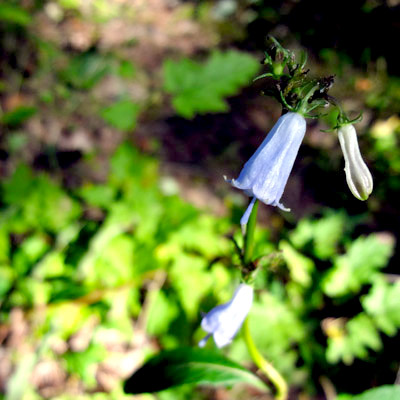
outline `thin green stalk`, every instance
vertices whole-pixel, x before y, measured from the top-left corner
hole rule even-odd
[[[308,111],[308,105],[309,107],[308,101],[319,87],[319,85],[314,83],[310,90],[306,93],[303,99],[301,100],[299,110],[298,108],[297,112],[303,115],[306,115]]]
[[[279,372],[275,369],[271,363],[264,359],[256,347],[254,342],[251,336],[249,327],[248,318],[245,319],[243,326],[243,333],[245,342],[249,353],[251,357],[255,364],[273,384],[276,388],[276,400],[286,400],[288,396],[288,390],[287,383]]]
[[[244,238],[244,249],[243,256],[245,265],[247,265],[251,260],[252,255],[254,247],[254,233],[256,224],[258,205],[260,201],[256,200],[249,218],[246,228],[246,232]]]

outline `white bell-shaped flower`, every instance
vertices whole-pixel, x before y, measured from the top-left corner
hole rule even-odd
[[[238,178],[229,181],[233,186],[244,191],[249,196],[253,197],[253,199],[240,221],[242,226],[247,223],[256,198],[266,204],[276,206],[285,211],[290,211],[279,202],[281,198],[300,146],[304,137],[306,130],[306,120],[301,114],[294,112],[289,112],[280,117],[272,129],[256,151],[252,156],[245,164]]]
[[[212,335],[217,346],[220,348],[229,344],[237,333],[244,321],[251,308],[253,300],[253,288],[246,284],[240,284],[236,290],[231,300],[227,303],[218,306],[214,308],[203,317],[201,324],[202,329],[209,333],[209,334],[199,342],[199,347],[204,347],[209,337]]]

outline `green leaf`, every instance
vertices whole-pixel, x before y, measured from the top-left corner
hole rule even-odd
[[[148,185],[156,183],[158,177],[157,174],[157,165],[154,160],[139,153],[140,152],[128,142],[124,142],[117,149],[111,159],[111,170],[109,178],[110,184],[120,189],[122,187],[127,186],[128,181],[136,180],[144,182]]]
[[[290,240],[296,248],[304,248],[311,241],[313,245],[313,252],[317,258],[325,260],[333,256],[336,252],[338,243],[342,236],[346,220],[345,218],[345,214],[341,212],[329,212],[321,218],[315,221],[308,219],[302,219],[294,230],[290,234]]]
[[[55,183],[46,175],[33,176],[32,172],[28,167],[21,165],[15,171],[11,178],[7,179],[3,184],[4,196],[3,201],[10,206],[7,218],[10,228],[14,232],[22,233],[33,228],[47,230],[53,232],[58,232],[67,226],[74,220],[80,216],[81,210],[79,204],[62,190],[59,185]]]
[[[178,316],[179,312],[179,308],[175,301],[170,297],[172,296],[167,296],[162,290],[148,293],[149,298],[148,300],[149,304],[146,331],[149,335],[161,335],[167,333],[172,323]]]
[[[85,351],[81,352],[70,352],[65,354],[64,357],[66,364],[67,369],[70,373],[74,373],[79,375],[85,384],[90,388],[94,388],[97,383],[95,375],[95,365],[99,363],[104,360],[107,355],[107,352],[103,345],[97,344],[91,344]]]
[[[126,100],[120,100],[110,106],[105,108],[101,111],[101,115],[104,120],[114,127],[120,130],[125,132],[130,131],[134,129],[136,125],[137,116],[141,107],[130,100],[124,99]]]
[[[371,319],[365,313],[360,313],[360,314],[348,321],[343,329],[338,330],[339,333],[328,338],[327,359],[330,363],[335,363],[342,361],[348,365],[352,364],[355,358],[365,359],[368,355],[368,348],[376,351],[380,350],[382,345],[380,337],[376,328]]]
[[[6,204],[10,205],[23,204],[26,198],[29,194],[32,189],[33,183],[33,175],[31,169],[27,166],[23,164],[19,164],[10,178],[4,180],[2,185],[3,189],[3,200]]]
[[[346,254],[338,257],[335,259],[333,268],[328,271],[322,282],[322,286],[324,293],[331,297],[337,297],[345,295],[349,293],[356,293],[360,291],[363,284],[370,283],[375,279],[377,271],[386,265],[393,251],[393,243],[389,241],[381,241],[377,235],[370,235],[367,237],[360,237],[351,244]]]
[[[172,103],[178,114],[187,118],[191,118],[196,114],[203,114],[209,112],[220,112],[227,111],[228,105],[223,98],[234,95],[238,92],[240,88],[250,83],[251,79],[255,76],[259,68],[259,64],[256,59],[245,53],[231,50],[223,53],[217,51],[213,52],[204,64],[197,63],[188,59],[182,59],[176,62],[168,59],[164,64],[164,87],[167,92],[173,95]]]
[[[314,250],[316,257],[324,260],[334,255],[337,249],[337,245],[341,238],[343,233],[345,222],[345,217],[343,213],[335,212],[337,213],[329,213],[319,220],[315,221],[314,230]]]
[[[20,244],[18,248],[13,255],[13,266],[17,274],[21,276],[25,274],[29,271],[33,264],[37,262],[45,253],[49,248],[48,238],[44,235],[39,233],[34,235],[29,236]]]
[[[135,76],[136,72],[136,69],[133,63],[127,60],[122,60],[119,65],[118,70],[118,74],[123,78],[127,79],[131,79]]]
[[[198,313],[198,309],[202,298],[212,287],[212,277],[209,271],[207,271],[208,262],[204,258],[192,255],[181,254],[178,258],[175,253],[175,260],[171,266],[169,272],[171,282],[178,295],[183,308],[190,318],[195,318]]]
[[[31,21],[31,16],[25,10],[20,7],[16,5],[6,4],[2,3],[0,6],[0,21],[3,21],[15,24],[24,26],[28,25]]]
[[[100,55],[95,53],[83,53],[71,59],[68,66],[61,73],[61,77],[69,84],[75,88],[85,90],[90,89],[96,85],[109,71],[109,64],[107,59]]]
[[[10,111],[3,114],[0,120],[1,123],[12,127],[19,125],[27,120],[37,113],[37,108],[29,106],[19,106]]]
[[[112,203],[114,199],[116,194],[116,190],[112,187],[108,185],[98,185],[88,184],[80,188],[78,192],[81,197],[90,205],[97,207],[104,208],[108,208]]]
[[[33,272],[33,276],[38,279],[48,279],[52,278],[61,277],[66,274],[66,267],[64,262],[64,258],[65,258],[63,254],[57,251],[52,251],[45,256],[35,267]]]
[[[3,297],[13,285],[15,277],[15,273],[13,269],[13,268],[4,265],[0,265],[0,306]]]
[[[131,376],[125,383],[125,392],[135,394],[160,391],[168,388],[185,384],[230,385],[241,382],[248,383],[262,390],[266,391],[267,387],[259,378],[238,364],[214,352],[208,350],[196,348],[180,348],[174,350],[162,352],[152,358]]]
[[[395,335],[400,326],[400,280],[393,284],[388,283],[382,279],[375,282],[369,294],[362,299],[362,304],[366,312],[371,316],[378,327],[385,333],[390,336]]]
[[[304,287],[309,287],[312,283],[311,279],[311,275],[315,268],[314,261],[298,252],[286,241],[281,241],[279,244],[279,248],[283,253],[283,257],[287,264],[290,271],[290,276],[293,281],[298,283]]]
[[[63,191],[56,183],[52,182],[48,176],[41,175],[35,179],[35,185],[29,196],[26,199],[23,206],[23,214],[26,222],[37,228],[41,227],[52,232],[59,232],[73,221],[80,216],[81,212],[80,205]]]
[[[386,385],[380,387],[371,389],[357,395],[340,394],[337,398],[337,400],[396,400],[400,399],[400,385]]]

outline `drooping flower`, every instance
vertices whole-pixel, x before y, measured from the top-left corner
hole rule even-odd
[[[204,347],[208,339],[212,335],[217,346],[220,348],[229,344],[237,333],[251,308],[253,300],[253,288],[246,284],[240,284],[236,290],[231,300],[225,304],[219,305],[214,308],[203,317],[201,324],[202,329],[209,333],[208,335],[199,342],[199,347]]]
[[[373,189],[373,180],[370,172],[361,155],[358,143],[356,130],[352,124],[345,124],[338,128],[338,136],[345,161],[345,171],[347,183],[353,195],[360,200],[367,200]]]
[[[290,112],[280,117],[254,154],[245,164],[237,179],[228,180],[233,186],[244,191],[249,196],[253,197],[240,222],[243,227],[247,223],[256,198],[266,204],[276,206],[285,211],[291,211],[280,203],[281,198],[300,146],[304,137],[306,129],[306,120],[301,114],[294,112]]]

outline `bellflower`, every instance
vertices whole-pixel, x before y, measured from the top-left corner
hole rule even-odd
[[[246,284],[240,284],[236,290],[231,300],[227,303],[218,306],[214,308],[203,317],[201,324],[202,329],[209,333],[208,335],[199,342],[199,347],[204,347],[209,337],[212,335],[217,346],[220,348],[229,344],[237,333],[250,310],[253,300],[253,288]]]
[[[233,186],[244,191],[249,196],[254,197],[242,217],[240,222],[243,227],[247,223],[256,198],[266,204],[276,206],[285,211],[291,211],[280,203],[281,198],[300,146],[304,137],[306,129],[306,120],[301,114],[294,112],[290,112],[280,117],[272,129],[252,156],[245,164],[237,179],[228,180]]]
[[[373,186],[373,180],[369,170],[362,158],[358,143],[356,130],[352,124],[345,124],[338,128],[338,136],[344,157],[345,161],[345,171],[347,183],[353,195],[360,200],[366,200],[372,192]]]

